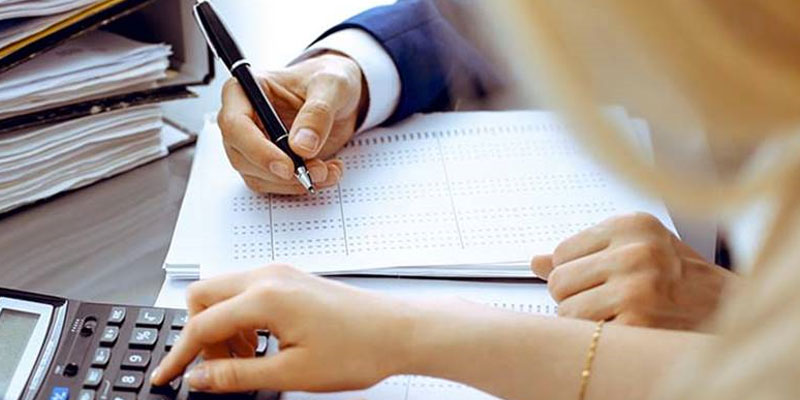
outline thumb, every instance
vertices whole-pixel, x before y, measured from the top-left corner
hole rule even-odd
[[[538,277],[544,280],[547,280],[551,271],[552,271],[553,267],[552,255],[538,255],[533,257],[530,264],[532,272]]]
[[[281,391],[293,389],[301,383],[300,374],[294,373],[290,366],[293,349],[288,349],[267,357],[253,358],[229,358],[204,361],[189,371],[184,378],[190,386],[191,390],[217,393],[242,392],[254,391],[264,389]]]
[[[305,102],[298,112],[290,131],[290,145],[297,154],[307,159],[316,157],[327,140],[338,113],[350,102],[347,83],[341,81],[343,78],[330,74],[321,74],[311,79],[308,84]]]

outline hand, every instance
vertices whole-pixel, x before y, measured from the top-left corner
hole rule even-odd
[[[189,288],[188,303],[190,318],[178,342],[151,377],[153,384],[164,384],[183,371],[202,350],[218,356],[200,363],[188,374],[188,384],[198,390],[216,392],[237,392],[261,389],[315,391],[336,391],[366,388],[399,371],[399,367],[409,352],[408,338],[415,313],[411,305],[398,299],[387,297],[301,272],[288,266],[274,265],[262,269],[195,283]],[[253,343],[246,339],[259,329],[269,329],[280,342],[280,353],[264,358],[252,358]],[[229,350],[220,353],[221,347]]]
[[[306,160],[314,185],[320,188],[335,185],[343,175],[343,165],[340,160],[323,161],[331,157],[347,143],[354,133],[359,113],[366,108],[366,96],[360,68],[354,61],[342,55],[327,53],[304,61],[279,71],[269,73],[257,78],[286,126],[290,128],[290,145],[295,152]],[[303,194],[306,190],[294,179],[294,166],[290,158],[264,136],[262,126],[237,80],[231,78],[223,88],[223,105],[218,117],[218,122],[222,132],[225,149],[231,164],[242,176],[249,188],[260,193]]]
[[[532,270],[538,276],[547,279],[550,293],[559,304],[558,313],[562,316],[594,320],[610,320],[622,324],[675,329],[696,329],[716,311],[725,289],[738,278],[730,271],[707,262],[670,232],[653,216],[641,213],[609,219],[579,233],[561,243],[552,255],[534,257],[531,263]]]

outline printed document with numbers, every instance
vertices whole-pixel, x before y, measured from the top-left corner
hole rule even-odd
[[[561,240],[612,215],[637,211],[650,212],[675,231],[664,204],[636,193],[594,163],[553,113],[530,111],[444,113],[417,116],[396,126],[372,130],[355,138],[338,154],[346,166],[341,184],[312,195],[297,197],[257,194],[248,189],[226,159],[218,128],[211,123],[201,136],[184,202],[165,266],[171,277],[197,279],[255,267],[274,262],[286,262],[311,272],[327,274],[356,272],[374,275],[504,277],[530,276],[527,263],[532,255],[550,252]],[[630,119],[619,109],[609,114],[630,128],[631,138],[645,152],[650,151],[646,125]]]

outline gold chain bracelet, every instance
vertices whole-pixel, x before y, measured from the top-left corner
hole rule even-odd
[[[579,395],[578,400],[584,400],[591,374],[593,362],[595,357],[597,346],[604,327],[605,321],[599,321],[593,334],[591,340],[581,377]]]

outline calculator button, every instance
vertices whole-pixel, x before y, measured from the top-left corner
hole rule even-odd
[[[168,396],[172,396],[176,395],[179,391],[181,387],[182,383],[182,377],[177,377],[170,382],[166,385],[160,386],[151,386],[151,393],[162,394]]]
[[[85,389],[80,391],[77,400],[95,400],[96,393],[95,390]]]
[[[180,334],[181,332],[177,330],[174,330],[170,331],[167,337],[165,345],[165,349],[168,351],[172,348],[179,339],[180,338]]]
[[[156,309],[144,308],[139,311],[138,317],[136,321],[136,326],[141,326],[160,327],[164,320],[165,316],[165,311],[162,309]]]
[[[134,391],[138,391],[141,387],[143,383],[144,378],[144,374],[142,372],[132,371],[121,371],[118,376],[114,384],[114,389],[117,390]]]
[[[117,306],[111,308],[107,322],[110,325],[122,325],[125,319],[128,310],[124,307],[115,307]]]
[[[103,370],[96,368],[90,368],[87,373],[87,374],[83,383],[85,387],[95,388],[99,386],[103,379]]]
[[[51,393],[49,397],[50,400],[69,400],[69,396],[70,392],[68,387],[53,387]]]
[[[129,350],[125,355],[122,361],[121,366],[122,368],[139,369],[143,370],[147,368],[150,362],[151,358],[151,354],[149,351],[133,350]]]
[[[103,367],[107,366],[111,356],[111,350],[107,348],[96,348],[92,361],[92,366],[99,367]]]
[[[130,393],[125,393],[113,392],[108,399],[111,400],[136,400],[136,396],[134,394]]]
[[[258,334],[258,342],[257,347],[255,352],[257,357],[258,356],[263,356],[266,354],[268,346],[268,337],[263,335]]]
[[[146,328],[134,328],[132,332],[130,340],[129,345],[133,347],[153,348],[158,338],[158,332],[156,329]]]
[[[188,313],[185,311],[176,311],[172,318],[171,327],[180,330],[185,326],[188,321]]]
[[[113,346],[116,342],[119,335],[119,328],[111,326],[107,326],[104,330],[102,336],[100,340],[101,345],[108,346]]]

